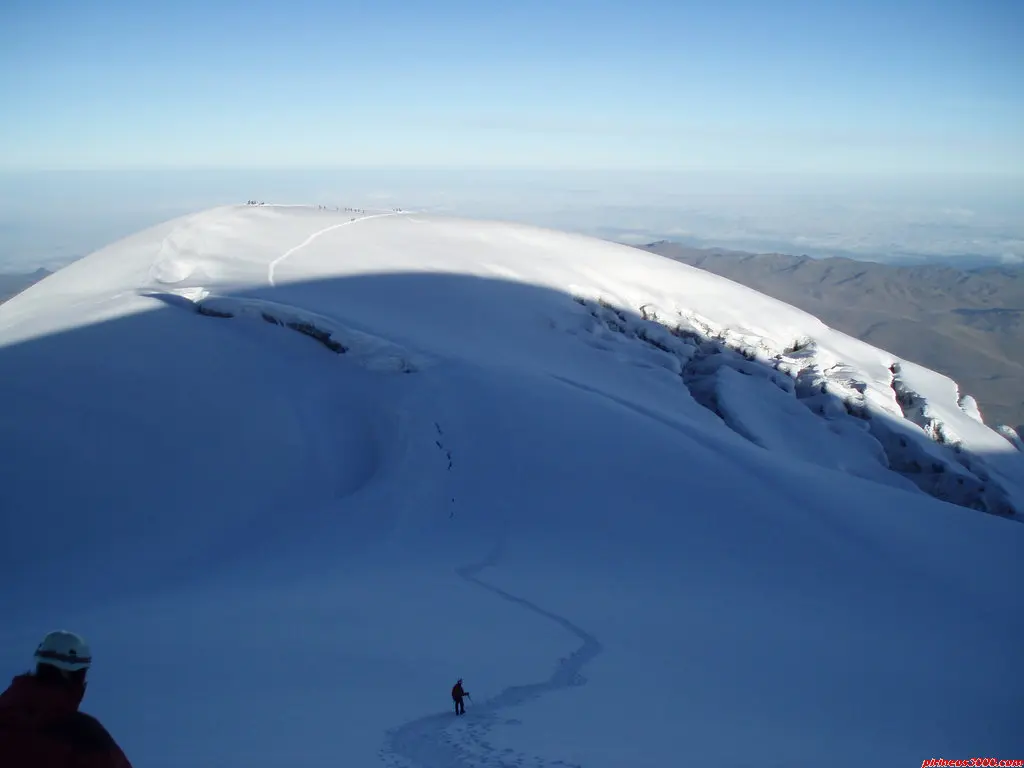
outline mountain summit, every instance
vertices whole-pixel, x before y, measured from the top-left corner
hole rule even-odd
[[[1024,573],[1024,457],[1017,434],[986,427],[972,399],[950,379],[830,328],[810,314],[715,275],[634,248],[527,226],[406,213],[260,204],[218,208],[153,227],[80,259],[0,306],[0,438],[3,442],[1,574],[8,585],[0,600],[11,638],[36,637],[42,618],[74,616],[93,646],[96,664],[90,695],[135,764],[301,765],[466,766],[654,766],[775,760],[787,765],[891,763],[1019,752],[1020,613],[1012,610]],[[464,719],[444,710],[451,683],[461,677],[474,695]],[[20,662],[8,642],[0,657],[13,671]],[[158,701],[146,688],[160,674]]]

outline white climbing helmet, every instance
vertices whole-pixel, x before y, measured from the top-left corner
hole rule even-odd
[[[34,655],[34,660],[38,663],[46,664],[67,671],[75,671],[88,669],[92,661],[90,648],[83,638],[76,634],[65,630],[57,630],[47,634],[37,648]]]

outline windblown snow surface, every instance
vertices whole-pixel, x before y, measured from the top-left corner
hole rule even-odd
[[[95,660],[84,708],[104,721],[137,767],[382,766],[389,768],[664,768],[668,766],[913,766],[928,758],[1022,758],[1024,463],[1013,438],[984,426],[971,399],[944,377],[833,331],[807,314],[716,276],[624,246],[523,226],[409,214],[237,205],[178,219],[122,240],[63,269],[0,307],[0,504],[0,669],[12,675],[28,668],[35,643],[49,628],[70,627],[91,640]],[[454,716],[448,690],[462,676],[472,697],[466,717]]]

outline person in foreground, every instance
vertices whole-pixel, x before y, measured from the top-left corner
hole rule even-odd
[[[46,635],[34,653],[35,671],[17,676],[0,698],[0,766],[6,768],[131,768],[131,764],[115,741],[99,721],[78,710],[87,686],[85,678],[91,663],[91,653],[85,641],[75,633],[59,630]]]

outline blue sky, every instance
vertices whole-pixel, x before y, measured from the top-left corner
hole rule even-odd
[[[527,0],[511,3],[452,0],[413,2],[159,2],[6,0],[0,8],[0,169],[70,168],[395,166],[656,169],[855,173],[1024,173],[1024,2],[738,2]]]

